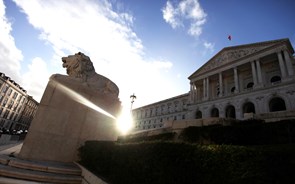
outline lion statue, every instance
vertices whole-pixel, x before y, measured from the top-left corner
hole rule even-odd
[[[119,93],[119,89],[116,84],[109,79],[101,75],[96,73],[93,64],[88,56],[87,56],[80,52],[79,52],[74,55],[70,55],[66,57],[62,57],[62,62],[63,62],[62,66],[65,68],[69,78],[87,85],[89,87],[105,94],[112,95],[118,97]],[[55,78],[60,78],[60,75],[56,75],[52,77]]]

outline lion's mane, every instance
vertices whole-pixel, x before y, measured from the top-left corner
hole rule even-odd
[[[79,52],[74,55],[70,55],[66,57],[62,57],[63,67],[66,68],[67,73],[70,78],[74,78],[81,81],[81,82],[85,83],[90,87],[100,91],[104,93],[111,94],[118,96],[119,92],[119,90],[115,83],[103,76],[96,73],[92,62],[89,57],[80,52]]]

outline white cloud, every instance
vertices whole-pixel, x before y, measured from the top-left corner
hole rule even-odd
[[[120,89],[120,99],[125,103],[130,104],[129,96],[134,92],[138,97],[133,107],[144,105],[167,98],[167,96],[179,95],[179,92],[175,90],[172,82],[163,77],[163,71],[167,71],[172,67],[172,63],[168,61],[152,60],[144,58],[144,47],[134,31],[132,30],[133,18],[130,14],[124,13],[118,13],[114,11],[109,1],[93,1],[77,0],[73,1],[67,0],[62,1],[56,0],[49,1],[47,0],[32,0],[28,1],[14,0],[26,15],[31,25],[41,32],[39,38],[51,46],[55,52],[51,64],[47,63],[47,67],[56,66],[55,71],[60,71],[61,67],[61,62],[60,58],[69,54],[73,54],[79,51],[83,52],[90,57],[95,66],[96,72],[106,76],[115,82]],[[30,67],[30,75],[28,74],[28,78],[34,76],[34,66],[42,67],[45,73],[46,69],[43,62],[40,58],[34,60]]]
[[[176,28],[181,25],[180,19],[179,21],[177,18],[178,10],[174,8],[170,1],[167,1],[166,6],[162,9],[163,15],[164,20],[172,26],[172,28]]]
[[[18,83],[18,81],[21,81],[20,72],[21,66],[20,62],[22,61],[23,57],[22,52],[16,47],[14,39],[11,34],[12,28],[11,29],[11,24],[5,15],[5,8],[6,8],[3,2],[4,1],[0,1],[0,39],[1,37],[0,46],[0,72],[2,72]]]
[[[203,44],[205,48],[211,51],[212,53],[214,51],[214,47],[215,45],[216,44],[205,41]]]
[[[40,100],[42,96],[42,92],[44,91],[48,80],[50,76],[50,75],[47,70],[47,65],[45,61],[38,57],[37,57],[33,59],[31,64],[28,66],[29,70],[23,76],[23,87],[28,90],[28,94],[32,96],[38,101]]]
[[[202,32],[202,25],[204,25],[206,21],[206,17],[207,15],[202,8],[198,0],[182,0],[174,7],[170,1],[167,1],[166,6],[162,9],[163,15],[164,20],[172,26],[172,28],[176,28],[184,24],[185,21],[189,21],[190,23],[188,30],[189,35],[198,37]]]

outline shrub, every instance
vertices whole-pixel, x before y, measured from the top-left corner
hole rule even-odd
[[[129,135],[125,136],[121,136],[118,138],[118,142],[125,143],[139,142],[144,141],[171,141],[175,139],[176,137],[176,133],[174,132],[166,132],[161,134],[146,136],[137,136],[133,137]]]
[[[105,142],[91,141],[86,143],[79,149],[80,155],[80,163],[92,171],[99,176],[105,179],[110,183],[115,184],[187,184],[215,184],[219,183],[234,184],[238,183],[244,184],[249,183],[258,184],[265,184],[272,183],[281,184],[289,183],[295,179],[293,172],[295,169],[295,145],[259,146],[250,147],[227,145],[201,145],[182,143],[160,141],[122,144],[111,142]]]
[[[255,145],[274,144],[278,144],[295,143],[295,120],[286,120],[277,122],[269,123],[263,123],[263,121],[255,120],[247,120],[245,121],[232,121],[230,126],[225,126],[219,125],[199,127],[189,127],[184,129],[180,134],[178,138],[183,141],[188,142],[202,144],[222,144],[245,145]]]

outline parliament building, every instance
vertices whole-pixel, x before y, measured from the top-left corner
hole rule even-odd
[[[294,50],[288,38],[248,44],[228,47],[225,47],[192,74],[188,78],[190,82],[190,91],[184,94],[135,109],[132,111],[135,131],[155,129],[167,126],[173,124],[184,124],[190,122],[210,119],[231,118],[241,120],[254,118],[255,119],[262,119],[267,122],[285,119],[295,118],[295,80],[294,67],[295,63]]]

